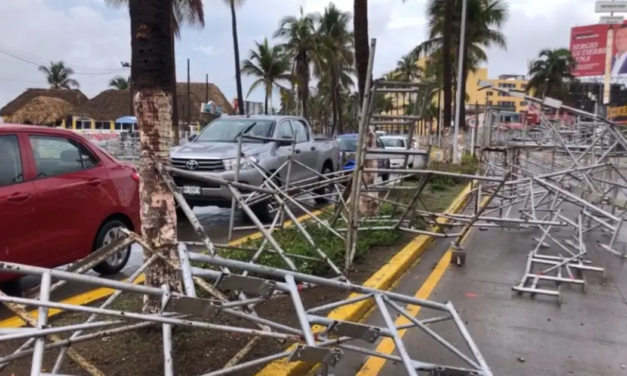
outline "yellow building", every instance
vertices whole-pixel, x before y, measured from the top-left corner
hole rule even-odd
[[[492,83],[495,87],[508,88],[514,90],[525,91],[528,81],[524,75],[502,75],[497,78],[492,79],[488,78],[488,68],[481,67],[469,73],[466,84],[466,102],[467,116],[473,114],[475,108],[484,109],[487,102],[489,107],[519,113],[527,109],[527,104],[524,99],[508,96],[494,90],[485,89],[481,91],[478,84],[480,80]],[[395,115],[405,114],[407,107],[407,103],[413,103],[412,99],[404,95],[387,94],[393,104],[393,110],[389,113]],[[379,128],[390,133],[407,133],[407,126],[403,127],[393,125],[379,126]],[[443,100],[443,92],[434,93],[433,99],[433,103],[437,105],[439,94],[441,104]],[[420,123],[418,127],[418,134],[424,134],[428,125]],[[418,63],[420,67],[424,68],[427,59],[420,59]],[[436,118],[429,122],[434,126],[438,123]],[[453,94],[455,94],[455,88],[453,88]],[[455,101],[455,95],[452,100]]]

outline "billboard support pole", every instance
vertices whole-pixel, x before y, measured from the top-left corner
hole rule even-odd
[[[604,86],[603,105],[609,105],[611,98],[611,81],[612,59],[612,54],[614,42],[613,41],[613,25],[609,25],[607,34],[606,51],[606,56],[605,67]]]

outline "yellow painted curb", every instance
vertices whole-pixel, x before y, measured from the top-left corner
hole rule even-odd
[[[374,289],[387,290],[408,270],[433,241],[433,237],[426,235],[421,235],[416,237],[410,242],[385,265],[369,278],[363,285]],[[285,359],[281,359],[268,364],[254,376],[292,376],[303,375],[311,369],[315,364],[302,362],[289,362]],[[371,298],[349,305],[340,307],[332,311],[327,317],[331,320],[351,321],[355,322],[363,317],[374,304]],[[468,184],[450,205],[446,212],[451,214],[461,212],[468,201],[471,184]],[[321,332],[324,328],[320,326],[315,326],[311,329],[315,332]],[[444,224],[450,221],[446,218],[438,218],[438,223]],[[359,296],[362,294],[352,293],[348,299]],[[291,351],[295,349],[295,343],[285,351]],[[432,231],[438,231],[438,228],[432,228]]]
[[[76,305],[85,305],[112,295],[116,290],[108,288],[99,288],[72,297],[62,301],[62,303]],[[11,318],[0,321],[0,328],[16,328],[25,326],[26,324],[23,320],[18,317],[11,317]],[[261,232],[256,232],[254,233],[232,241],[228,244],[236,246],[240,245],[250,240],[261,238],[263,236]],[[57,309],[48,309],[48,318],[62,313],[64,311]],[[141,274],[133,284],[142,284],[145,280],[145,275]],[[310,217],[307,213],[297,218],[297,222],[302,222]],[[36,319],[38,316],[38,310],[34,310],[28,313]],[[290,220],[285,222],[285,227],[289,227],[293,225],[293,221]],[[312,214],[317,216],[323,212],[319,210],[317,210],[312,212]]]

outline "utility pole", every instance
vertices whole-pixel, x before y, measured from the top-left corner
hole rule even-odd
[[[453,164],[460,164],[460,159],[458,155],[458,144],[459,128],[461,113],[461,106],[465,105],[464,102],[465,93],[462,93],[463,65],[464,56],[463,55],[465,42],[466,32],[467,4],[467,0],[463,0],[462,5],[462,16],[460,36],[460,40],[458,58],[457,86],[456,91],[455,116],[453,143]]]
[[[190,60],[188,57],[187,62],[187,122],[188,130],[191,124],[191,95],[190,88],[191,84],[190,79]]]
[[[205,103],[208,103],[209,101],[209,87],[208,74],[206,74],[205,91]]]

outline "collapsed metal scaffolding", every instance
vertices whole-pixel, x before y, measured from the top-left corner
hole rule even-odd
[[[521,294],[556,296],[561,301],[559,290],[561,285],[572,284],[586,288],[585,272],[605,273],[605,268],[592,265],[586,257],[591,250],[586,244],[587,236],[597,230],[607,237],[607,241],[599,244],[599,248],[626,259],[627,253],[624,222],[627,218],[627,183],[625,171],[619,168],[627,156],[627,140],[623,130],[607,119],[563,105],[560,101],[550,98],[539,99],[511,90],[495,87],[486,82],[480,82],[480,86],[512,96],[523,98],[540,119],[540,125],[511,130],[498,123],[498,116],[486,116],[486,121],[479,133],[477,147],[480,160],[480,174],[484,177],[503,178],[507,180],[498,194],[494,206],[490,207],[478,216],[459,214],[450,215],[452,227],[470,223],[480,228],[495,227],[510,230],[532,231],[536,245],[529,253],[523,276],[513,290]],[[481,202],[486,196],[494,197],[495,183],[479,179],[473,187],[474,202]],[[454,242],[458,252],[454,261],[462,265],[467,255],[462,247]],[[566,115],[549,118],[548,111]]]
[[[279,170],[271,173],[263,169],[255,159],[241,152],[242,142],[255,137],[242,132],[238,139],[239,150],[234,181],[223,180],[215,175],[196,173],[157,163],[158,169],[201,242],[179,243],[179,262],[174,262],[153,251],[142,238],[131,232],[64,270],[54,270],[5,262],[0,264],[1,271],[41,277],[41,285],[21,298],[0,294],[0,302],[27,323],[28,327],[0,331],[0,341],[27,340],[12,353],[0,355],[0,371],[19,358],[32,357],[31,375],[57,375],[62,372],[66,356],[92,376],[105,375],[73,348],[74,344],[153,326],[161,325],[165,376],[174,375],[172,339],[174,326],[231,332],[249,336],[251,340],[220,369],[207,371],[204,376],[230,374],[279,359],[320,363],[324,374],[341,359],[345,352],[354,352],[400,362],[410,376],[425,372],[431,375],[458,374],[492,376],[489,368],[452,303],[440,303],[358,285],[349,281],[349,272],[354,256],[359,231],[400,230],[412,233],[454,238],[457,243],[468,231],[489,203],[477,204],[469,220],[446,213],[431,212],[420,197],[430,178],[437,175],[489,182],[489,202],[503,189],[509,176],[465,175],[411,168],[407,156],[422,156],[427,166],[429,151],[394,151],[374,148],[371,127],[378,122],[405,121],[410,125],[410,140],[429,94],[429,85],[376,81],[368,81],[362,112],[355,168],[352,173],[333,172],[325,174],[315,171],[315,178],[294,182],[290,181],[292,167],[307,168],[291,155]],[[235,227],[234,210],[243,210],[264,237],[258,247],[213,243],[172,179],[172,174],[220,185],[228,189],[233,198],[228,239],[241,227]],[[132,244],[139,244],[147,256],[143,265],[124,282],[84,275],[90,268]],[[399,334],[404,328],[422,331],[463,362],[463,368],[411,357]],[[98,306],[84,306],[50,301],[50,292],[69,282],[115,289],[115,293]],[[373,100],[377,93],[401,92],[416,94],[414,115],[395,116],[373,113]],[[184,293],[170,291],[167,286],[155,287],[133,284],[158,258],[182,276]],[[324,313],[339,307],[367,301],[382,315],[384,326],[374,326],[355,322],[329,319]],[[339,268],[316,244],[306,227],[313,224],[346,242],[344,269]],[[123,292],[161,298],[162,310],[157,315],[110,309],[112,304]],[[275,299],[289,300],[298,320],[298,325],[293,327],[259,315],[254,306]],[[274,233],[284,225],[284,219],[291,219],[294,227],[310,246],[311,255],[292,254],[281,246]],[[301,297],[318,286],[358,294],[316,307],[306,307]],[[295,349],[247,361],[242,361],[263,338],[298,344]],[[84,313],[90,316],[82,323],[57,324],[47,321],[50,309]],[[326,264],[331,272],[329,278],[300,273],[295,260]],[[437,333],[436,323],[449,321],[462,336],[464,347],[452,343]],[[245,163],[266,178],[260,187],[238,181],[238,170]],[[391,338],[395,343],[398,355],[383,354],[370,349],[365,344],[376,342],[381,337]],[[405,158],[405,167],[399,170],[380,169],[368,161],[394,156]],[[250,207],[261,202],[268,202],[274,215],[271,225],[264,224]],[[440,314],[421,321],[409,314],[406,305],[419,306]],[[60,349],[51,372],[45,373],[42,366],[45,352],[53,349]],[[258,264],[267,252],[279,257],[284,264],[281,269]],[[238,261],[223,257],[223,250],[236,250],[250,253],[249,261]],[[312,211],[311,198],[335,203],[333,209],[322,209],[322,215]],[[389,205],[389,214],[376,216],[363,208],[374,204]],[[218,314],[231,317],[242,325],[223,325],[211,321]],[[399,174],[386,182],[375,182],[377,174]],[[393,315],[404,316],[411,323],[396,327]],[[376,44],[373,39],[368,70],[371,78]],[[398,196],[407,190],[413,193],[409,201],[403,204]],[[445,224],[452,219],[462,228],[453,233]],[[25,306],[38,307],[38,315],[35,319],[25,310]],[[301,223],[296,216],[297,211],[310,215],[307,223]],[[192,246],[202,246],[202,253],[188,250]],[[407,182],[407,177],[417,177],[417,182]],[[210,298],[199,298],[200,291]]]

